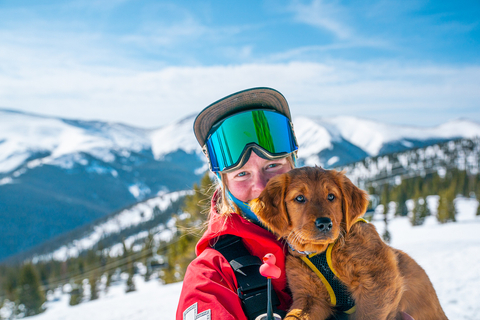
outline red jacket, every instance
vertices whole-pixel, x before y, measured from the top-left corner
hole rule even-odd
[[[247,320],[242,308],[240,299],[237,294],[237,284],[234,272],[226,259],[217,251],[210,246],[210,240],[217,238],[221,235],[228,234],[236,235],[242,238],[247,249],[252,254],[261,258],[268,253],[273,253],[276,257],[278,266],[282,271],[280,278],[272,281],[273,287],[281,303],[279,309],[287,311],[291,303],[291,296],[286,292],[285,257],[287,250],[284,244],[276,240],[275,236],[270,232],[234,213],[227,218],[219,215],[215,210],[216,195],[213,196],[209,224],[207,230],[196,246],[196,257],[188,267],[185,275],[176,316],[176,320],[195,319],[228,320]],[[210,312],[210,319],[206,316]],[[204,312],[205,318],[200,314]]]

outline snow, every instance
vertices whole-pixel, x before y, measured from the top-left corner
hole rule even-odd
[[[79,252],[90,249],[96,245],[103,237],[113,233],[116,233],[154,218],[153,213],[154,208],[157,207],[161,211],[167,209],[169,205],[180,197],[192,193],[192,190],[184,191],[174,192],[161,195],[136,204],[129,208],[123,210],[109,218],[105,221],[97,225],[89,232],[82,237],[47,254],[35,256],[33,262],[47,260],[52,258],[56,260],[63,261],[69,257],[74,257],[78,256]],[[157,227],[158,237],[164,240],[171,237],[171,230],[164,230],[165,226],[161,225]],[[111,249],[110,254],[114,256],[123,252],[123,247],[121,243]],[[128,246],[135,240],[138,235],[134,237],[128,237],[125,241]]]
[[[110,150],[116,150],[120,152],[125,149],[136,151],[140,151],[149,147],[150,141],[146,137],[146,130],[113,123],[89,122],[69,122],[62,119],[0,110],[0,173],[7,173],[17,168],[25,162],[28,158],[36,153],[44,153],[49,155],[27,164],[29,168],[44,164],[52,164],[69,167],[69,163],[63,165],[62,157],[67,162],[73,159],[65,156],[83,152],[87,153],[106,162],[111,162],[116,159]]]
[[[45,313],[29,318],[33,320],[66,320],[87,319],[91,320],[98,319],[106,320],[111,319],[120,320],[124,319],[126,320],[143,319],[141,320],[175,319],[175,312],[178,299],[181,289],[182,283],[177,283],[169,285],[161,285],[157,280],[143,281],[142,277],[135,277],[134,280],[136,285],[137,291],[125,293],[125,285],[122,283],[111,286],[107,294],[102,296],[97,300],[91,301],[74,306],[68,306],[69,294],[64,294],[59,297],[59,300],[48,304],[48,309]]]
[[[327,162],[327,165],[330,166],[331,166],[340,160],[340,158],[336,156],[331,157]]]
[[[332,135],[322,126],[309,118],[299,117],[294,119],[295,132],[299,146],[298,156],[301,158],[307,158],[306,165],[314,165],[315,163],[319,163],[315,157],[321,151],[332,147]]]
[[[201,153],[198,142],[196,140],[193,131],[193,127],[194,117],[188,117],[179,122],[154,131],[150,134],[152,149],[155,159],[162,159],[167,154],[181,149],[190,154],[196,152]]]
[[[439,224],[433,216],[428,218],[423,226],[412,227],[407,218],[393,218],[387,225],[392,237],[391,245],[406,252],[416,260],[427,272],[436,290],[443,309],[450,320],[468,320],[479,319],[480,307],[478,300],[480,296],[480,241],[480,217],[475,216],[478,204],[477,199],[457,198],[454,203],[459,212],[456,223]],[[163,285],[156,280],[145,283],[139,275],[135,279],[137,291],[125,294],[125,284],[118,284],[111,288],[107,294],[103,294],[99,300],[88,302],[72,307],[68,306],[68,295],[60,295],[46,304],[47,310],[42,314],[30,318],[33,320],[59,320],[68,319],[74,320],[87,319],[91,320],[136,319],[140,320],[159,319],[174,320],[182,283]],[[381,235],[385,228],[382,215],[377,213],[374,217],[373,222]],[[434,203],[436,198],[432,197],[428,202]]]
[[[151,190],[145,185],[141,183],[137,183],[132,185],[128,188],[130,193],[138,200],[142,200],[143,198],[149,194],[150,194]]]
[[[370,120],[361,119],[349,116],[339,116],[321,120],[324,124],[329,124],[337,129],[343,138],[364,150],[371,156],[376,156],[384,144],[389,142],[398,141],[407,146],[409,142],[403,139],[423,140],[433,138],[456,138],[461,137],[468,138],[472,138],[480,136],[480,127],[477,123],[466,120],[454,120],[433,128],[425,128],[395,125],[380,123]]]

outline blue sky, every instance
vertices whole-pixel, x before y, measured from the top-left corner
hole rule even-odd
[[[254,1],[128,1],[124,0],[0,1],[0,107],[71,118],[117,121],[143,127],[159,127],[197,112],[210,103],[233,92],[255,86],[268,86],[278,89],[286,96],[294,115],[322,116],[351,115],[392,123],[425,126],[437,125],[455,118],[467,118],[480,122],[480,1]]]

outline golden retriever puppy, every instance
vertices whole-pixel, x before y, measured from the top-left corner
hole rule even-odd
[[[365,212],[368,202],[368,195],[358,188],[341,172],[314,167],[302,167],[278,176],[269,181],[259,198],[252,201],[252,208],[262,222],[276,234],[288,242],[291,254],[287,258],[286,271],[293,298],[293,304],[285,319],[326,319],[347,311],[347,319],[404,319],[406,312],[416,320],[439,319],[447,319],[441,307],[435,291],[425,271],[410,257],[405,253],[389,246],[382,240],[373,224],[357,221]],[[321,254],[325,255],[333,275],[328,283],[326,272],[319,272],[309,267],[305,257],[315,257]],[[338,299],[350,299],[355,307],[339,311]],[[334,286],[343,286],[347,298],[339,298],[340,293],[333,291]]]

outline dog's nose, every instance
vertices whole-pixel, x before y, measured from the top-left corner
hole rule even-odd
[[[315,220],[315,224],[317,228],[321,231],[323,231],[327,232],[331,230],[333,226],[333,224],[330,218],[324,217],[320,217]]]

